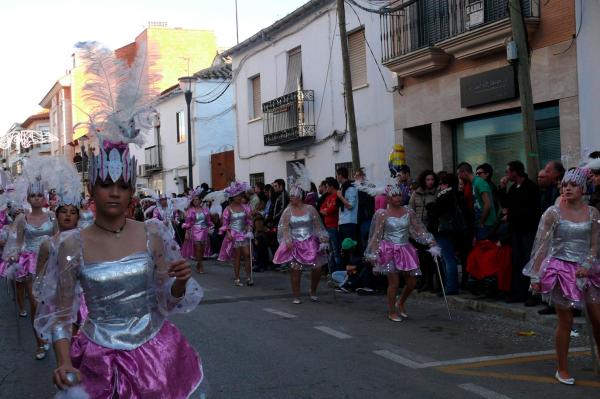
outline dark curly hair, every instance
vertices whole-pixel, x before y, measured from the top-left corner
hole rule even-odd
[[[438,177],[433,170],[423,170],[419,175],[417,180],[418,184],[419,187],[424,190],[426,189],[426,180],[427,176],[431,175],[434,176],[434,187],[436,187],[437,186],[439,182],[439,178]]]

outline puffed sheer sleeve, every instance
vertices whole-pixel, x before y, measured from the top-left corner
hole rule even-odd
[[[192,311],[198,304],[203,296],[203,290],[192,276],[187,282],[184,295],[178,298],[173,296],[171,289],[174,282],[175,278],[168,275],[170,264],[175,261],[182,259],[178,245],[170,234],[168,228],[161,222],[155,219],[151,219],[145,222],[148,243],[148,247],[155,265],[155,281],[156,295],[160,312],[165,316],[176,313],[186,313]]]
[[[425,226],[420,219],[413,210],[408,207],[404,207],[409,215],[409,231],[410,237],[416,241],[421,244],[432,246],[435,242],[434,236],[427,230]]]
[[[310,214],[312,219],[313,225],[313,232],[316,237],[318,237],[319,241],[326,244],[329,240],[329,236],[323,224],[322,220],[315,207],[308,205],[306,208]]]
[[[531,254],[530,260],[525,266],[523,270],[523,274],[530,277],[533,283],[539,281],[539,277],[545,268],[550,256],[552,240],[555,229],[558,224],[560,218],[558,206],[552,206],[544,212],[539,223]]]
[[[195,222],[195,211],[192,209],[188,209],[185,216],[185,220],[182,226],[185,230],[192,228]]]
[[[242,205],[242,206],[244,210],[246,219],[246,229],[248,232],[252,232],[253,228],[252,212],[252,208],[249,206],[245,204]]]
[[[208,208],[203,208],[202,211],[203,212],[205,216],[205,219],[207,222],[208,227],[214,229],[215,226],[210,214],[210,212]]]
[[[290,244],[292,241],[290,226],[291,210],[289,205],[283,212],[279,221],[277,232],[277,239],[279,243],[285,242]]]
[[[384,231],[384,226],[386,218],[386,210],[380,209],[374,214],[371,225],[367,247],[365,251],[365,258],[369,261],[374,261],[377,257],[379,249],[380,244],[383,237]]]
[[[22,250],[23,245],[24,241],[24,229],[26,220],[24,214],[18,215],[13,224],[10,228],[8,237],[7,242],[4,248],[2,256],[4,260],[8,260],[12,257],[14,259],[18,259]]]
[[[64,339],[68,340],[71,338],[72,324],[76,322],[81,290],[78,277],[82,261],[82,244],[79,230],[71,230],[61,234],[58,245],[50,250],[48,261],[43,274],[37,277],[34,283],[34,295],[38,301],[38,306],[34,323],[34,327],[40,337],[53,342]]]
[[[227,206],[223,212],[222,217],[222,225],[219,230],[219,233],[222,234],[226,233],[229,228],[230,221],[231,217],[231,210],[229,206]]]
[[[591,236],[590,253],[587,259],[584,263],[584,267],[588,268],[590,274],[595,275],[600,275],[600,212],[594,207],[590,207],[591,218],[592,224],[591,230],[592,235]]]

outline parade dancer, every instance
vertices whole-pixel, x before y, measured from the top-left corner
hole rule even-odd
[[[209,234],[215,228],[210,216],[209,209],[203,205],[198,193],[194,192],[192,198],[190,206],[185,215],[185,221],[182,226],[186,231],[185,240],[183,248],[187,248],[187,252],[182,250],[182,255],[188,259],[195,255],[196,259],[196,270],[200,273],[204,273],[203,258],[210,256],[210,249]]]
[[[582,168],[574,168],[566,172],[561,184],[561,197],[558,204],[549,208],[543,215],[540,221],[530,261],[524,268],[523,273],[531,278],[531,287],[534,291],[542,294],[543,298],[555,307],[558,318],[555,340],[557,356],[557,368],[554,378],[563,384],[573,385],[575,380],[568,371],[568,354],[573,317],[572,308],[583,308],[586,291],[594,301],[590,301],[588,315],[593,325],[596,344],[600,344],[600,315],[598,311],[599,298],[594,294],[595,290],[593,283],[597,277],[592,273],[598,258],[598,243],[600,231],[598,210],[585,204],[582,197],[586,191],[587,170]]]
[[[365,258],[374,264],[373,272],[387,275],[388,281],[387,297],[388,303],[388,319],[395,322],[399,322],[408,317],[405,311],[405,303],[417,284],[417,276],[421,275],[417,253],[415,247],[408,242],[410,237],[419,243],[430,247],[434,254],[439,254],[433,235],[428,232],[414,212],[408,207],[402,205],[404,201],[401,187],[397,185],[389,185],[386,190],[388,201],[388,209],[381,209],[376,212],[373,218]],[[396,300],[400,273],[405,279],[406,285],[400,297]]]
[[[8,196],[6,193],[10,179],[10,177],[5,171],[0,171],[0,256],[8,239],[9,231],[13,220],[9,213],[8,202]],[[0,265],[0,269],[4,268]]]
[[[328,262],[327,253],[329,238],[315,207],[304,203],[306,193],[310,188],[310,181],[303,166],[297,166],[300,173],[295,182],[291,182],[289,194],[290,202],[282,214],[277,230],[279,246],[273,258],[273,264],[289,264],[293,297],[293,304],[301,304],[300,291],[301,271],[306,270],[311,270],[310,300],[314,302],[318,302],[317,290],[321,275],[321,267]]]
[[[244,268],[247,280],[246,285],[253,286],[253,281],[251,273],[250,248],[250,243],[253,238],[252,229],[252,225],[251,210],[249,206],[242,203],[242,197],[249,187],[247,183],[241,182],[234,182],[224,190],[230,200],[230,203],[223,212],[221,229],[219,229],[220,233],[225,235],[218,258],[219,261],[228,262],[233,261],[234,271],[234,286],[243,286],[240,280],[241,257],[244,257]]]
[[[93,211],[89,209],[89,199],[85,198],[87,199],[82,200],[79,210],[79,218],[78,227],[82,229],[87,227],[93,224],[94,220],[94,215]]]
[[[8,242],[3,252],[4,263],[3,261],[4,270],[0,271],[0,275],[12,274],[8,277],[16,281],[16,297],[20,316],[27,317],[27,313],[25,309],[25,291],[29,299],[32,324],[36,313],[37,305],[32,289],[32,283],[36,273],[37,257],[40,246],[43,241],[53,235],[58,230],[53,212],[45,213],[43,209],[47,193],[47,186],[39,172],[49,169],[43,160],[39,158],[31,158],[24,164],[24,173],[28,182],[27,195],[27,201],[32,209],[29,214],[22,213],[17,216],[12,227],[14,238]],[[35,357],[39,360],[45,359],[49,345],[35,333],[36,343]]]
[[[175,230],[173,226],[174,218],[175,214],[174,209],[172,205],[166,195],[162,194],[159,197],[159,198],[155,207],[152,212],[152,218],[162,221],[169,230],[173,237],[175,237]]]
[[[57,355],[58,366],[53,375],[55,384],[62,390],[79,383],[91,398],[189,398],[202,381],[203,373],[199,357],[176,327],[165,319],[168,314],[191,311],[203,296],[201,289],[191,276],[191,271],[179,254],[179,249],[165,225],[154,218],[144,223],[127,219],[125,214],[136,187],[136,160],[130,156],[128,142],[139,142],[139,127],[150,128],[149,102],[141,102],[137,92],[140,86],[127,83],[140,81],[135,73],[143,70],[139,65],[147,65],[140,53],[132,65],[128,79],[120,80],[129,73],[127,63],[119,63],[111,51],[101,48],[95,43],[83,43],[79,54],[86,65],[86,77],[96,85],[86,85],[83,90],[93,90],[96,98],[109,98],[98,118],[91,116],[90,132],[103,132],[99,139],[99,153],[90,160],[90,193],[96,205],[96,218],[93,225],[83,230],[75,229],[62,234],[54,264],[47,264],[48,289],[40,294],[44,304],[35,322],[36,329],[44,337],[51,338]],[[77,335],[71,337],[71,326],[77,316],[79,292],[83,293],[89,314]],[[104,77],[99,75],[100,70],[109,77],[102,97],[97,92]],[[120,99],[136,99],[136,104],[121,104]]]

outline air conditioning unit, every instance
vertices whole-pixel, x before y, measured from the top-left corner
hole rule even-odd
[[[484,0],[470,0],[465,6],[465,27],[467,30],[472,29],[478,26],[483,24],[485,22],[484,11]]]

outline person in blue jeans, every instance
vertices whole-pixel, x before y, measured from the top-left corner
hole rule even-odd
[[[465,221],[459,206],[458,187],[458,179],[456,175],[450,173],[441,176],[439,186],[440,189],[434,201],[426,205],[427,210],[430,222],[427,228],[434,234],[436,241],[441,249],[441,253],[444,264],[445,286],[446,294],[451,295],[458,294],[459,290],[458,268],[455,254],[455,250],[457,242],[463,235],[466,229]]]
[[[339,218],[338,223],[339,241],[341,242],[346,238],[350,238],[354,241],[357,241],[358,237],[357,225],[358,219],[358,192],[352,181],[348,179],[349,174],[348,169],[344,167],[339,167],[336,172],[336,178],[340,186],[340,190],[337,192],[339,208]]]

